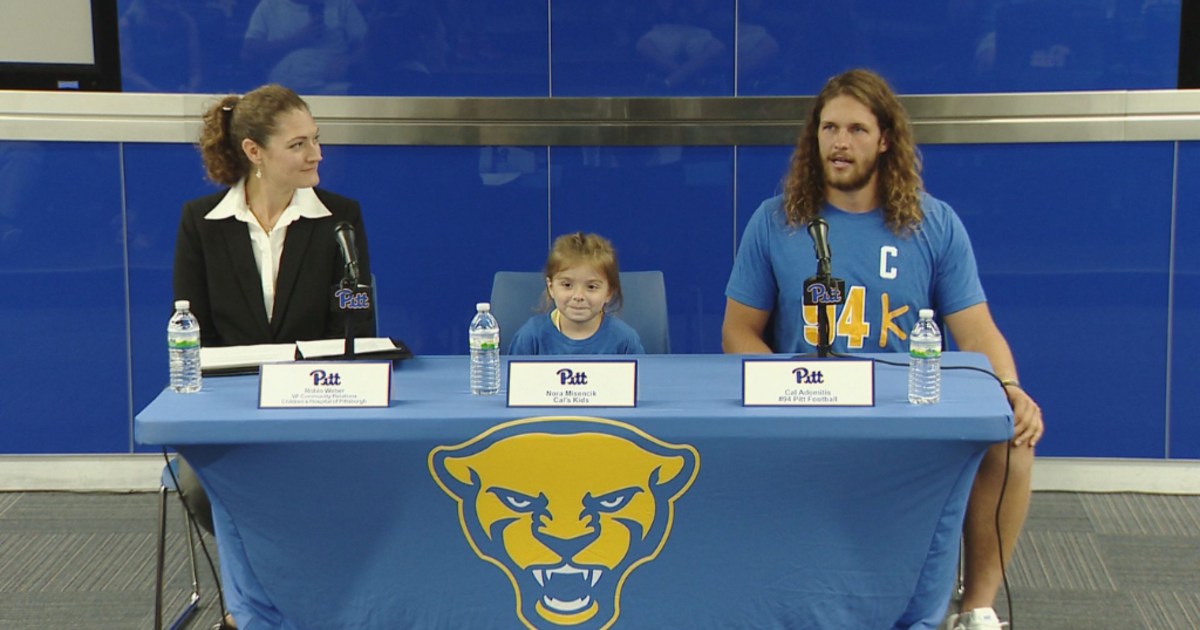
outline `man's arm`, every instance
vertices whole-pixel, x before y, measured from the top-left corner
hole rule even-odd
[[[947,328],[961,350],[981,353],[988,357],[997,376],[1003,380],[1018,381],[1017,370],[1009,346],[994,322],[986,303],[983,302],[946,316],[945,320]],[[1005,385],[1005,391],[1014,412],[1014,432],[1013,445],[1020,446],[1027,444],[1032,448],[1043,436],[1044,428],[1041,411],[1037,404],[1018,385]]]
[[[722,330],[722,348],[725,353],[771,353],[772,351],[763,340],[763,333],[770,317],[770,312],[757,309],[740,303],[728,297]]]

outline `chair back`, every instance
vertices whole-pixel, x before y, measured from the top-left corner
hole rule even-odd
[[[664,277],[661,271],[620,272],[624,302],[622,309],[615,314],[637,332],[648,354],[670,354],[669,328]],[[491,296],[491,310],[500,325],[502,354],[507,354],[512,337],[525,322],[541,312],[538,307],[545,288],[545,280],[541,272],[522,272],[500,271],[495,274]]]
[[[532,317],[541,312],[538,308],[541,297],[546,288],[545,279],[541,272],[524,272],[500,271],[495,274],[490,299],[491,311],[500,326],[500,346],[501,354],[508,354],[509,345],[516,332]]]
[[[620,272],[621,283],[624,302],[622,308],[614,314],[624,321],[638,333],[647,354],[667,354],[671,353],[667,302],[666,298],[664,276],[661,271]]]

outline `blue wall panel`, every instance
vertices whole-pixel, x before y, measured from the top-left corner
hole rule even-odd
[[[520,96],[548,95],[552,63],[555,96],[650,95],[767,95],[816,93],[827,78],[851,67],[870,67],[883,73],[903,93],[928,93],[1173,88],[1176,81],[1180,17],[1179,5],[1125,0],[1103,3],[1088,0],[999,0],[977,3],[899,3],[888,0],[798,3],[791,0],[658,0],[654,2],[556,2],[432,0],[418,3],[336,0],[310,15],[277,10],[283,1],[196,3],[120,0],[123,80],[126,91],[173,92],[242,92],[267,82],[280,82],[306,94]],[[255,50],[256,33],[265,33],[270,48]],[[255,11],[275,18],[254,20]],[[294,44],[286,36],[302,33]]]
[[[121,452],[129,450],[131,419],[127,389],[128,373],[125,298],[124,216],[122,207],[119,150],[116,144],[0,142],[0,295],[0,358],[0,453]]]
[[[334,0],[312,4],[312,10],[282,8],[287,0],[272,0],[210,3],[120,0],[123,86],[126,91],[169,92],[243,92],[269,82],[285,84],[302,94],[512,96],[547,96],[549,81],[548,3],[514,0],[466,2],[452,0],[406,3],[378,0]]]
[[[174,247],[182,205],[188,200],[217,191],[219,187],[206,180],[198,151],[190,145],[138,144],[124,144],[125,188],[128,219],[130,310],[132,361],[132,394],[134,411],[139,411],[151,402],[168,383],[168,365],[165,341],[166,324],[173,310],[172,270],[174,259]]]
[[[477,302],[489,300],[494,271],[541,269],[548,249],[546,147],[325,147],[321,186],[358,199],[362,205],[374,271],[378,279],[381,334],[405,340],[417,354],[464,354],[467,350],[467,330]]]
[[[737,147],[737,202],[736,235],[739,241],[750,218],[762,202],[783,192],[783,179],[786,175],[789,167],[789,160],[795,147],[789,146],[767,147],[762,145],[753,147]]]
[[[1194,174],[1200,171],[1200,142],[1180,143],[1178,171],[1178,191],[1175,238],[1175,258],[1170,425],[1170,454],[1172,458],[1200,458],[1200,372],[1197,366],[1197,359],[1200,355],[1200,183]]]
[[[992,314],[1014,351],[1023,384],[1043,409],[1048,431],[1038,450],[1043,455],[1063,456],[1164,457],[1164,429],[1168,263],[1173,154],[1171,143],[1123,143],[1113,144],[925,146],[927,189],[953,206],[970,232]]]
[[[788,0],[684,0],[569,2],[505,0],[330,0],[311,15],[296,15],[307,44],[256,52],[246,45],[253,13],[279,0],[204,3],[119,0],[125,90],[156,92],[241,92],[275,79],[308,94],[504,96],[646,96],[815,94],[829,76],[858,65],[880,70],[901,94],[1171,88],[1176,80],[1180,15],[1178,4],[1119,0],[994,0],[979,3],[795,2]],[[925,146],[929,190],[956,206],[971,233],[994,315],[1013,346],[1024,381],[1046,411],[1049,431],[1040,452],[1045,455],[1161,457],[1169,444],[1172,457],[1200,457],[1200,398],[1188,360],[1200,347],[1191,325],[1200,310],[1200,184],[1180,176],[1174,278],[1174,338],[1167,339],[1172,144]],[[326,147],[322,186],[361,200],[379,284],[381,332],[406,340],[420,354],[463,353],[474,302],[488,298],[493,271],[540,269],[552,236],[574,230],[596,231],[614,240],[626,269],[661,269],[666,273],[674,352],[719,352],[724,293],[737,236],[760,201],[778,192],[793,139],[774,147],[638,148]],[[0,142],[0,291],[16,297],[37,286],[36,298],[0,301],[0,335],[0,452],[128,452],[130,411],[142,408],[166,383],[162,330],[170,309],[174,237],[182,202],[212,190],[191,146]],[[1120,389],[1107,385],[1116,331],[1126,351]],[[68,397],[47,378],[65,368],[88,374]],[[1200,143],[1184,143],[1179,174],[1200,167]],[[1165,425],[1168,347],[1172,359],[1170,436]],[[669,68],[656,52],[693,67]],[[87,324],[73,321],[86,308]]]
[[[553,8],[552,18],[553,66],[553,95],[558,96],[727,96],[734,95],[735,0],[661,0],[640,2],[558,2]]]
[[[724,310],[724,289],[732,263],[733,223],[733,151],[732,147],[580,148],[553,148],[551,161],[553,174],[551,231],[555,236],[576,231],[595,232],[610,239],[616,247],[622,270],[662,270],[665,276],[671,332],[672,353],[720,353],[720,328]]]
[[[900,93],[941,93],[1175,88],[1180,24],[1179,4],[1133,1],[1097,2],[1093,0],[993,0],[985,2],[896,2],[892,0],[862,0],[855,2],[796,2],[792,0],[744,0],[738,4],[738,95],[816,94],[827,78],[852,67],[869,67],[882,73]]]

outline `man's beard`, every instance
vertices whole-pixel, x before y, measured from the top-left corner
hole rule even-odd
[[[826,184],[831,188],[844,192],[856,192],[863,189],[871,180],[874,175],[878,172],[879,166],[878,156],[871,161],[868,167],[862,170],[861,175],[855,178],[847,180],[848,179],[835,180],[831,173],[831,167],[828,161],[825,162],[825,174]]]

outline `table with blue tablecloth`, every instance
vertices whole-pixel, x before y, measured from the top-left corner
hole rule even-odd
[[[504,396],[472,396],[467,356],[422,357],[396,364],[390,407],[373,409],[259,409],[257,377],[208,378],[200,394],[163,393],[135,418],[137,442],[173,446],[190,461],[213,502],[222,575],[229,606],[242,629],[527,629],[936,628],[953,589],[961,524],[974,474],[987,446],[1012,436],[1012,415],[1002,391],[991,377],[974,371],[945,371],[940,404],[912,405],[907,402],[907,368],[877,364],[875,407],[743,407],[740,357],[720,355],[639,356],[637,408],[506,408]],[[981,354],[946,353],[943,365],[988,366]]]

